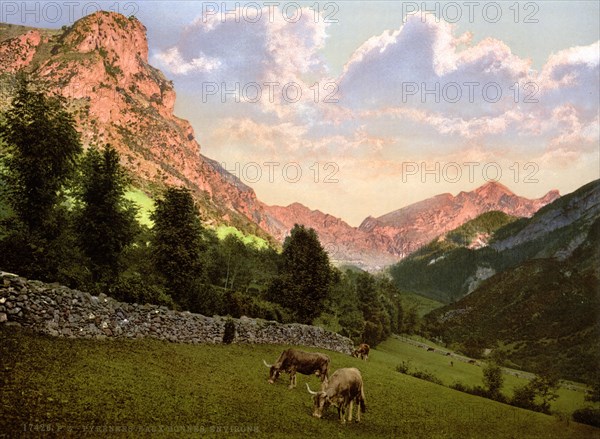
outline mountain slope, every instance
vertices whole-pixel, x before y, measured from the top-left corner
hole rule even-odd
[[[471,292],[480,280],[496,273],[488,262],[490,251],[486,247],[489,241],[497,230],[517,220],[517,218],[498,211],[494,211],[485,213],[457,228],[435,239],[389,269],[395,284],[401,289],[410,291],[448,303],[465,294]],[[478,259],[483,262],[477,263]]]
[[[294,203],[286,207],[276,206],[265,206],[266,211],[270,218],[271,223],[267,227],[277,239],[283,240],[290,230],[296,223],[305,225],[315,229],[323,246],[327,250],[332,261],[341,265],[347,264],[366,269],[379,269],[393,263],[396,259],[394,255],[388,252],[386,245],[370,234],[349,225],[341,219],[317,210],[312,210],[299,203]]]
[[[436,240],[389,269],[397,286],[448,303],[459,299],[477,288],[482,281],[496,274],[530,259],[554,257],[560,260],[568,257],[585,239],[593,222],[600,216],[600,179],[584,186],[571,194],[562,197],[541,209],[532,217],[509,221],[488,238],[489,245],[476,249],[481,244],[471,245],[458,245],[450,239]],[[458,229],[445,236],[453,236],[457,239],[461,239],[465,229]]]
[[[318,211],[314,211],[298,203],[294,203],[286,207],[276,206],[264,206],[271,222],[266,229],[281,240],[295,223],[303,224],[316,230],[321,240],[331,252],[332,258],[343,263],[355,265],[367,269],[378,269],[405,257],[433,239],[488,211],[499,211],[515,217],[529,217],[541,207],[559,197],[558,191],[551,191],[540,199],[530,200],[516,195],[499,183],[490,182],[470,192],[462,192],[455,196],[443,194],[418,202],[377,218],[367,217],[358,228],[352,227],[340,219]]]
[[[200,154],[200,147],[190,124],[174,115],[175,92],[171,81],[148,63],[148,46],[145,27],[136,19],[109,12],[97,12],[79,20],[71,26],[58,30],[35,29],[4,24],[0,25],[0,55],[3,60],[0,75],[0,84],[10,95],[0,101],[0,110],[6,109],[15,86],[15,75],[19,72],[27,73],[33,84],[46,91],[64,96],[75,118],[85,146],[111,144],[120,152],[123,163],[135,178],[135,185],[154,195],[164,184],[183,185],[191,189],[200,207],[203,219],[208,223],[227,223],[254,234],[268,236],[258,225],[265,214],[252,189],[244,185],[231,174],[225,174],[216,163]]]
[[[456,228],[483,213],[491,211],[500,211],[512,216],[529,217],[535,213],[538,209],[559,197],[558,191],[551,191],[540,199],[530,200],[516,195],[504,186],[496,182],[489,182],[471,192],[461,192],[456,196],[446,193],[411,205],[376,218],[369,217],[364,220],[359,229],[370,233],[387,242],[390,250],[401,258],[413,252],[436,237]]]
[[[499,343],[506,346],[505,354],[508,359],[527,370],[540,371],[555,368],[566,378],[589,381],[593,378],[600,360],[600,348],[597,343],[600,336],[600,224],[600,217],[596,216],[594,222],[588,227],[584,241],[565,258],[531,259],[490,278],[471,294],[454,304],[434,311],[427,316],[431,332],[442,337],[448,342],[464,342],[471,338],[480,338],[489,346]]]

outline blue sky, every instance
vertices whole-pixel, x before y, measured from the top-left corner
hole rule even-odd
[[[119,11],[134,14],[147,26],[151,62],[174,81],[177,93],[176,114],[191,121],[204,154],[219,161],[253,187],[264,202],[285,205],[296,201],[335,215],[356,226],[368,215],[377,216],[438,193],[466,191],[495,178],[519,194],[535,198],[556,187],[564,194],[599,176],[599,2],[425,2],[427,13],[419,10],[422,2],[280,2],[278,7],[265,3],[186,2],[119,2]],[[26,24],[44,27],[58,27],[70,18],[65,15],[54,23],[32,22],[34,15],[24,17]],[[4,15],[3,20],[23,24],[23,17]],[[99,2],[107,9],[117,10],[116,2]]]

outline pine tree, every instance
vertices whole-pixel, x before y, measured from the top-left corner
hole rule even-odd
[[[171,187],[166,190],[164,197],[156,201],[156,208],[152,215],[154,223],[152,240],[151,244],[153,261],[156,271],[161,274],[164,280],[165,290],[181,308],[201,312],[206,312],[202,308],[205,278],[205,271],[202,263],[205,247],[203,239],[203,230],[193,198],[188,189]]]
[[[135,218],[136,210],[131,202],[126,199],[125,195],[129,182],[125,171],[120,165],[118,152],[108,144],[100,151],[94,148],[88,150],[82,162],[82,169],[79,187],[79,194],[81,205],[76,215],[76,228],[79,242],[85,254],[91,262],[92,281],[99,287],[106,287],[115,284],[123,267],[121,265],[121,256],[124,249],[133,242],[138,231],[138,225]]]
[[[304,323],[311,323],[314,318],[318,316],[321,311],[323,302],[329,293],[333,275],[328,256],[319,241],[315,231],[296,224],[289,235],[285,240],[281,257],[278,276],[269,287],[268,296],[271,301],[278,303],[292,311],[297,321]]]

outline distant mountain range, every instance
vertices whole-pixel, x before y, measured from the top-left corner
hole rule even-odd
[[[358,228],[352,227],[340,219],[295,203],[285,207],[266,205],[258,200],[254,191],[211,159],[203,156],[191,124],[173,115],[175,96],[172,82],[148,63],[148,47],[145,28],[137,19],[110,12],[97,12],[79,20],[71,26],[56,30],[38,29],[6,24],[0,25],[0,87],[9,93],[0,102],[0,112],[8,107],[17,72],[26,72],[34,84],[65,97],[78,125],[85,145],[111,144],[120,152],[123,163],[135,178],[135,184],[153,196],[166,184],[184,185],[193,191],[205,223],[232,225],[247,233],[267,238],[272,244],[281,243],[296,222],[315,229],[334,262],[374,270],[387,266],[407,256],[432,239],[453,229],[485,212],[497,210],[513,216],[529,217],[541,207],[559,197],[558,191],[552,191],[540,199],[531,200],[517,196],[501,184],[489,183],[471,192],[462,192],[457,195],[444,194],[416,203],[377,218],[367,217]]]
[[[471,293],[449,306],[435,310],[427,316],[429,330],[435,335],[440,335],[448,342],[461,342],[479,338],[489,347],[498,346],[509,360],[522,368],[535,371],[559,369],[564,377],[588,381],[595,379],[600,358],[600,241],[600,180],[596,180],[544,207],[531,218],[511,221],[496,231],[488,246],[477,250],[457,249],[439,250],[435,264],[422,265],[413,271],[423,278],[436,277],[435,284],[460,285],[454,279],[461,276],[467,284],[469,272],[461,268],[468,259],[471,272],[488,270]],[[396,280],[401,282],[402,265],[410,264],[419,258],[416,253],[394,268]],[[458,251],[471,256],[458,258],[452,255]]]

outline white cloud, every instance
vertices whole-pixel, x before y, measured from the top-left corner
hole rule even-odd
[[[209,72],[219,68],[221,65],[221,61],[215,58],[212,58],[201,55],[188,61],[185,61],[177,47],[173,47],[163,52],[159,52],[155,56],[159,63],[163,64],[172,73],[176,75],[185,75],[196,72]]]

